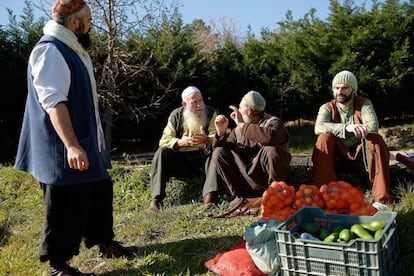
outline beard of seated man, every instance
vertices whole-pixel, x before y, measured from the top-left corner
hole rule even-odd
[[[200,126],[205,126],[208,120],[207,116],[206,111],[205,109],[200,112],[199,114],[195,113],[192,112],[189,108],[185,108],[183,113],[184,129],[188,131],[188,135],[191,136],[195,134],[200,133]]]

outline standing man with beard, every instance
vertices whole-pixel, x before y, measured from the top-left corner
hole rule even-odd
[[[273,181],[287,181],[291,156],[288,149],[289,139],[289,135],[283,123],[280,119],[265,112],[266,101],[261,94],[255,91],[249,91],[241,100],[238,108],[234,106],[230,106],[232,113],[229,115],[236,125],[229,134],[227,130],[229,125],[229,119],[223,115],[218,115],[215,121],[216,133],[213,143],[213,153],[211,159],[210,171],[215,171],[218,176],[217,180],[215,174],[211,173],[207,175],[204,189],[210,191],[218,191],[223,181],[228,192],[238,200],[241,198],[261,196]]]
[[[168,121],[161,138],[159,142],[159,147],[153,157],[151,175],[151,185],[152,199],[149,209],[154,212],[160,211],[163,207],[162,202],[166,195],[166,184],[170,177],[175,176],[188,176],[204,167],[207,173],[209,169],[209,158],[211,143],[215,134],[214,121],[217,115],[214,108],[205,104],[200,90],[194,86],[189,86],[181,93],[182,102],[182,106],[173,110],[169,116]],[[215,199],[212,194],[203,192],[204,199],[204,203],[213,203]]]
[[[83,238],[86,247],[99,246],[99,256],[104,257],[118,257],[127,255],[130,251],[113,240],[113,184],[107,170],[110,166],[110,162],[106,154],[104,137],[98,110],[97,94],[91,59],[85,49],[90,44],[89,33],[91,26],[91,10],[83,0],[56,0],[52,8],[52,19],[44,26],[44,35],[35,46],[30,55],[27,73],[28,94],[16,159],[15,168],[32,174],[34,178],[40,182],[45,208],[45,219],[40,251],[40,262],[50,261],[50,275],[87,275],[68,265],[68,261],[79,252],[80,244]]]
[[[391,201],[389,192],[389,151],[381,135],[377,133],[379,125],[376,113],[370,100],[356,95],[358,88],[357,80],[353,73],[346,71],[341,71],[332,80],[333,100],[320,106],[315,125],[315,133],[318,137],[314,149],[312,158],[314,177],[314,184],[319,187],[324,184],[328,184],[332,181],[336,181],[336,168],[354,168],[363,175],[368,177],[369,182],[372,187],[372,191],[375,201],[373,207],[383,211]]]

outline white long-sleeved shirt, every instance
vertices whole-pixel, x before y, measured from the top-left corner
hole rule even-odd
[[[69,100],[67,99],[71,83],[71,72],[64,58],[55,45],[48,43],[36,45],[29,58],[29,62],[32,68],[33,83],[39,98],[40,103],[47,113],[59,103]],[[98,104],[95,100],[94,104],[95,108],[98,137],[98,143],[101,150],[105,148],[105,144],[103,132],[98,110]]]

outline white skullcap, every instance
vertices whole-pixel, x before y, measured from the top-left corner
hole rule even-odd
[[[264,111],[266,104],[266,102],[262,95],[258,92],[254,91],[250,91],[242,98],[241,102],[242,102],[255,111],[260,111],[258,112]]]
[[[199,92],[200,93],[201,93],[199,89],[197,87],[193,86],[189,86],[185,89],[184,89],[181,95],[183,101],[187,96],[188,96],[193,93]]]

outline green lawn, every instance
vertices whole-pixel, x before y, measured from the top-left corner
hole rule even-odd
[[[218,253],[228,249],[243,239],[244,229],[259,218],[255,217],[239,217],[228,219],[215,219],[210,216],[224,213],[228,207],[228,201],[225,197],[218,208],[209,208],[201,203],[201,179],[193,179],[187,183],[177,179],[171,182],[168,189],[169,195],[164,212],[157,214],[149,213],[147,209],[150,198],[148,166],[115,165],[111,171],[115,184],[114,208],[115,216],[114,225],[118,240],[126,245],[135,247],[135,257],[128,259],[119,259],[103,260],[96,257],[97,249],[82,248],[81,253],[71,261],[83,271],[92,271],[101,275],[214,275],[204,267],[204,262],[212,258]],[[10,167],[0,167],[0,271],[8,275],[48,275],[48,265],[38,262],[38,252],[43,216],[42,196],[37,184],[29,175],[15,171]],[[414,272],[414,256],[411,249],[414,245],[414,226],[412,222],[414,206],[414,195],[411,181],[405,177],[397,179],[396,192],[401,202],[391,207],[398,212],[398,222],[402,263],[404,275]],[[300,175],[307,173],[299,168],[291,172]],[[400,168],[392,173],[401,175]]]
[[[245,229],[259,217],[239,217],[228,219],[215,219],[211,217],[228,211],[228,197],[223,197],[220,206],[212,208],[202,204],[201,195],[202,177],[185,181],[178,179],[171,180],[167,190],[168,196],[165,202],[165,211],[157,214],[150,213],[147,209],[150,199],[149,178],[149,166],[136,166],[116,163],[110,172],[114,181],[114,227],[117,239],[125,245],[134,247],[135,256],[129,259],[115,259],[103,260],[97,258],[97,248],[90,249],[82,248],[80,254],[72,260],[72,264],[87,272],[93,272],[100,275],[213,275],[203,264],[220,252],[227,250],[242,240]],[[43,216],[42,194],[35,180],[27,174],[16,171],[9,166],[0,166],[0,275],[49,275],[49,265],[38,262],[38,253]],[[388,209],[397,211],[398,232],[400,240],[402,271],[401,275],[411,275],[414,271],[414,226],[413,222],[414,212],[414,198],[413,175],[400,167],[391,167],[392,189],[398,203]],[[314,138],[312,128],[305,127],[300,130],[290,128],[292,140],[291,145],[293,152],[310,152]],[[303,183],[310,183],[312,178],[307,167],[296,167],[291,170],[289,184],[297,187]],[[352,185],[356,180],[350,175],[344,175]]]

